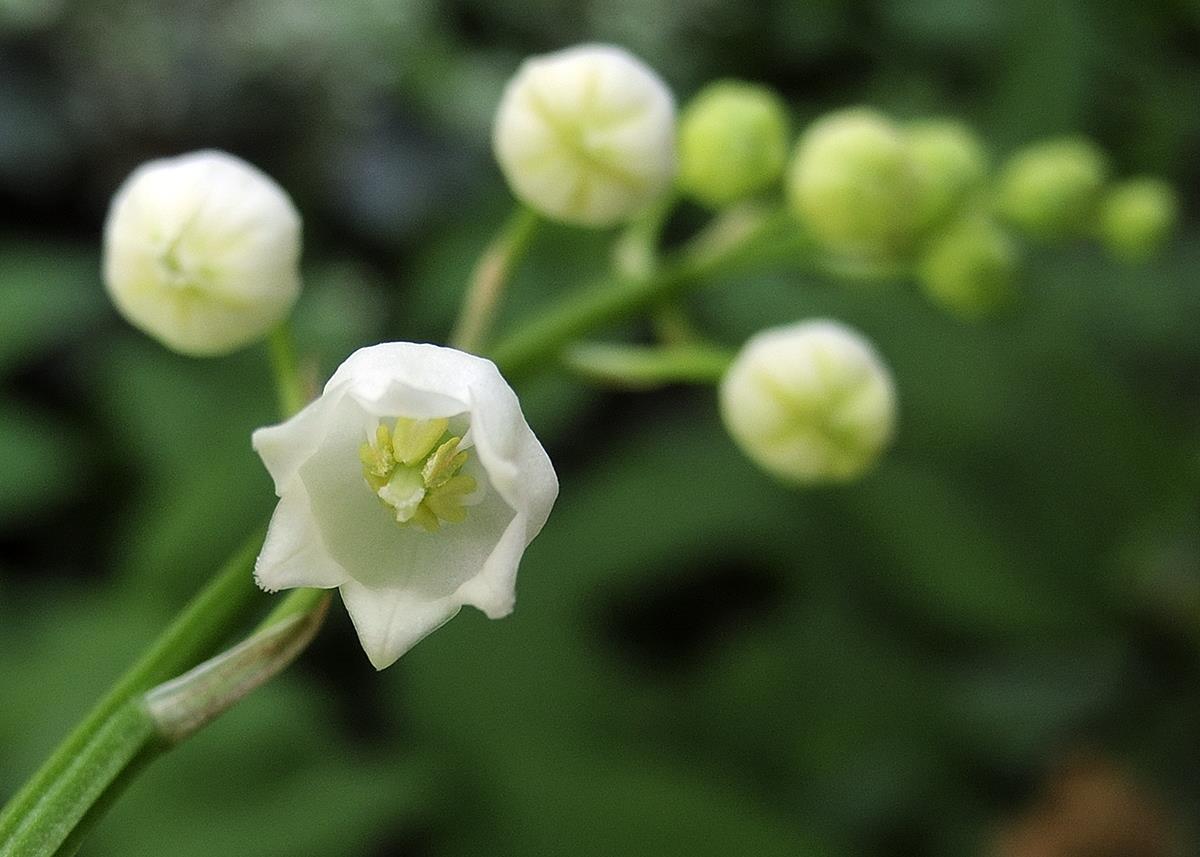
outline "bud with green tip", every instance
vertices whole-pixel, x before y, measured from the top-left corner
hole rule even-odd
[[[1006,220],[1035,237],[1048,240],[1077,236],[1088,232],[1094,220],[1108,171],[1105,157],[1094,144],[1084,138],[1070,137],[1034,144],[1016,152],[1003,168],[998,187],[998,209]]]
[[[988,169],[988,158],[980,139],[966,126],[953,120],[936,120],[909,125],[905,132],[910,151],[921,179],[921,190],[918,200],[918,215],[923,227],[931,227],[944,222],[958,211],[962,205],[983,187]]]
[[[972,213],[961,218],[932,240],[919,261],[917,270],[919,286],[933,301],[957,315],[972,319],[983,317],[1001,308],[1012,300],[1018,260],[1018,251],[1013,241],[993,220],[980,213]]]
[[[678,183],[683,191],[706,206],[717,208],[729,205],[768,188],[781,177],[787,156],[788,124],[784,104],[766,87],[735,81],[722,81],[706,87],[686,106],[681,118],[679,146],[680,172]]]
[[[719,389],[721,415],[730,434],[747,456],[772,475],[795,484],[846,483],[868,472],[891,440],[895,425],[896,399],[892,377],[869,342],[856,332],[831,320],[812,320],[759,332],[745,344],[724,376]]]
[[[1100,233],[1105,244],[1114,255],[1129,261],[1143,261],[1158,251],[1169,236],[1178,218],[1178,200],[1174,189],[1163,181],[1153,178],[1137,178],[1120,183],[1109,192],[1102,204],[1100,223]]]
[[[921,223],[917,204],[921,186],[917,168],[902,132],[881,113],[862,107],[835,112],[815,122],[799,140],[787,177],[789,200],[793,211],[822,245],[838,255],[868,259],[893,258],[908,252]]]
[[[131,323],[178,352],[196,356],[225,354],[263,337],[288,314],[299,293],[300,217],[287,194],[273,180],[248,163],[221,151],[203,151],[146,163],[133,172],[114,196],[105,226],[103,267],[106,287],[117,308]]]
[[[673,98],[665,84],[650,68],[621,48],[604,45],[583,45],[526,60],[505,89],[493,126],[493,146],[498,162],[514,194],[530,207],[552,220],[591,227],[608,227],[632,218],[668,190],[675,173],[675,112]]]

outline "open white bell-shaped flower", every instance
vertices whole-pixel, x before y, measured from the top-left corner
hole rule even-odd
[[[470,603],[494,619],[512,612],[517,567],[524,550],[544,525],[558,492],[557,478],[548,457],[523,417],[517,397],[491,361],[452,349],[427,344],[386,343],[357,350],[339,367],[318,399],[285,423],[255,431],[252,442],[274,480],[279,501],[254,573],[260,586],[270,591],[300,587],[338,588],[370,661],[381,670]]]

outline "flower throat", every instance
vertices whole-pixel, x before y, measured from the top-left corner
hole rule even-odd
[[[391,429],[383,422],[378,425],[373,441],[363,444],[359,451],[365,482],[394,515],[400,526],[416,526],[428,532],[438,531],[443,523],[458,523],[464,521],[468,512],[462,501],[476,490],[476,479],[459,472],[471,454],[459,448],[462,437],[448,436],[449,421],[445,418],[422,420],[398,417]]]

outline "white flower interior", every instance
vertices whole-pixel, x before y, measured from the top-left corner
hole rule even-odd
[[[462,523],[467,517],[466,499],[475,493],[479,483],[474,477],[461,472],[471,455],[470,451],[461,448],[462,437],[450,435],[448,418],[420,419],[397,417],[389,430],[387,421],[380,421],[373,439],[361,445],[359,452],[365,482],[394,513],[397,524],[417,526],[428,532],[437,532],[443,523]]]

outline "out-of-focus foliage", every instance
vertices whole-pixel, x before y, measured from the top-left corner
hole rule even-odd
[[[998,159],[1035,138],[1086,132],[1110,153],[1118,175],[1160,174],[1183,191],[1184,233],[1143,268],[1114,264],[1094,242],[1030,252],[1016,305],[999,320],[973,325],[940,312],[911,287],[862,287],[772,271],[713,284],[688,305],[698,324],[732,347],[763,326],[829,315],[865,331],[893,367],[902,406],[898,443],[875,474],[853,487],[799,493],[769,482],[722,435],[711,389],[602,395],[555,371],[521,384],[527,414],[559,466],[563,497],[523,565],[516,615],[499,623],[466,612],[381,675],[370,670],[340,612],[299,665],[143,775],[97,828],[81,854],[362,854],[957,855],[1036,844],[1036,855],[1060,855],[1064,833],[1121,816],[1144,834],[1139,855],[1195,850],[1200,697],[1200,236],[1195,225],[1200,129],[1200,5],[1184,2],[909,0],[734,3],[730,0],[412,0],[408,2],[229,0],[219,3],[9,0],[0,7],[0,795],[10,794],[118,671],[272,506],[271,486],[249,447],[249,430],[273,419],[268,373],[257,349],[203,363],[171,355],[123,325],[103,298],[98,271],[99,226],[111,191],[145,157],[216,145],[255,161],[290,190],[306,219],[306,287],[296,323],[318,380],[356,346],[386,338],[443,339],[473,260],[510,205],[488,153],[489,120],[503,83],[523,55],[589,39],[619,41],[659,70],[682,99],[721,76],[769,83],[785,97],[799,129],[828,108],[870,103],[904,120],[952,114],[973,122]],[[506,327],[607,264],[604,238],[553,226],[540,234],[503,317]],[[1080,798],[1075,759],[1089,761],[1092,802]]]

